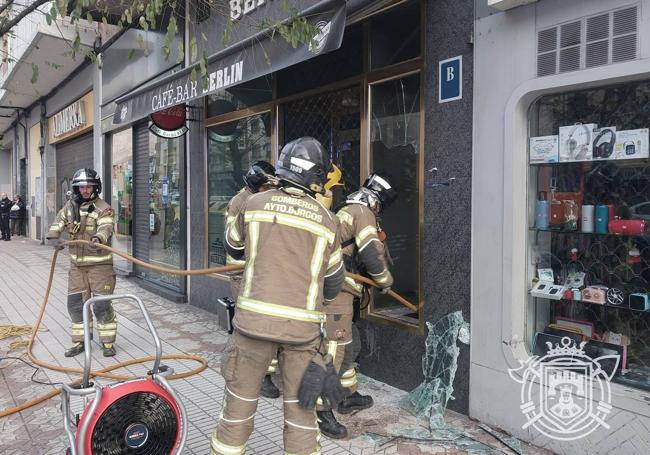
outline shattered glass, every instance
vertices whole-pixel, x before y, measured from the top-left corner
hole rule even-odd
[[[428,419],[430,430],[441,430],[447,427],[444,416],[449,400],[453,398],[453,383],[458,364],[457,360],[460,353],[457,341],[469,345],[469,323],[464,321],[461,311],[457,311],[442,318],[434,324],[427,322],[428,334],[425,343],[425,353],[422,362],[424,381],[407,396],[405,405],[415,416]]]
[[[475,455],[488,455],[509,453],[522,454],[522,446],[520,441],[485,425],[479,425],[478,429],[448,424],[444,417],[448,402],[453,398],[453,383],[458,366],[460,350],[458,343],[470,344],[470,324],[464,321],[460,310],[442,318],[434,324],[427,322],[428,334],[425,343],[425,353],[422,360],[424,379],[422,383],[402,400],[401,405],[417,417],[428,420],[428,428],[411,425],[392,425],[388,434],[366,432],[364,437],[376,444],[378,449],[405,443],[412,443],[422,447],[436,447],[459,450],[465,453]],[[501,447],[493,445],[500,443]]]

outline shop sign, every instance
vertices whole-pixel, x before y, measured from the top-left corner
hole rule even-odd
[[[152,123],[149,128],[152,133],[163,138],[177,138],[183,136],[188,130],[186,123],[186,104],[182,104],[156,112],[150,115]]]
[[[285,40],[275,36],[273,30],[263,30],[232,44],[208,57],[205,77],[201,77],[199,62],[161,79],[155,84],[138,89],[117,99],[117,105],[113,119],[115,125],[129,123],[164,109],[209,95],[217,93],[225,88],[240,84],[280,70],[318,55],[339,48],[342,41],[345,24],[346,2],[342,0],[324,0],[317,2],[308,2],[312,5],[301,12],[319,31],[314,38],[315,45],[304,44],[294,47]],[[241,2],[231,2],[231,9],[241,4],[241,14],[252,13],[262,14],[267,10],[258,8],[264,4],[266,8],[277,7],[281,2],[267,2],[241,0]]]
[[[72,138],[84,133],[92,128],[94,119],[93,110],[93,93],[90,92],[48,118],[48,140],[50,144],[55,144]]]
[[[78,100],[55,115],[53,119],[53,124],[54,128],[53,133],[54,138],[58,139],[58,138],[83,127],[86,125],[85,110],[85,104],[83,100]]]
[[[452,101],[462,99],[462,56],[447,59],[439,62],[439,103],[443,103]]]

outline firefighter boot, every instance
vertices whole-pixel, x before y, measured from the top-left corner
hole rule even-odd
[[[279,390],[272,381],[271,376],[267,374],[264,378],[260,394],[265,397],[273,399],[280,397],[280,392]]]
[[[83,342],[77,342],[76,344],[69,348],[64,353],[65,357],[73,357],[85,351],[85,347]]]
[[[342,414],[348,414],[354,411],[358,411],[366,409],[372,407],[374,403],[372,397],[368,395],[362,395],[357,392],[355,392],[350,395],[343,399],[343,400],[338,406],[338,412]]]
[[[348,436],[347,428],[343,425],[337,421],[332,411],[331,410],[327,411],[317,411],[318,421],[320,432],[326,436],[333,439],[342,439]]]
[[[116,351],[113,344],[111,343],[104,343],[102,344],[103,356],[106,357],[111,357],[116,355]]]

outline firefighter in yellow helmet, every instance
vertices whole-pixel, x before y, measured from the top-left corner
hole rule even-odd
[[[244,188],[230,200],[226,212],[226,224],[232,222],[243,210],[249,198],[254,194],[265,191],[270,188],[269,183],[269,176],[275,176],[275,169],[269,162],[262,160],[258,160],[253,163],[243,179],[245,184]],[[267,374],[264,379],[261,391],[261,395],[267,398],[279,398],[280,392],[271,379],[271,375],[277,372],[278,359],[274,358],[268,368]],[[229,273],[232,298],[236,301],[239,295],[243,271]],[[233,265],[238,264],[243,266],[245,263],[244,259],[237,260],[228,255],[225,262],[229,265]]]
[[[233,323],[235,330],[227,345],[222,363],[222,373],[226,382],[223,406],[211,442],[212,455],[236,455],[245,453],[247,440],[252,432],[260,389],[270,361],[280,349],[279,363],[284,395],[284,452],[299,455],[320,454],[320,435],[314,408],[316,397],[321,393],[332,396],[318,372],[324,370],[318,361],[324,320],[323,305],[334,299],[339,292],[345,276],[341,255],[338,218],[313,198],[315,193],[322,192],[330,164],[327,152],[318,141],[308,136],[286,143],[281,152],[275,171],[282,187],[250,196],[244,210],[228,225],[225,236],[227,252],[236,259],[246,258],[246,266]],[[335,386],[341,387],[334,372]],[[334,368],[330,361],[326,368]]]
[[[73,195],[58,213],[46,236],[53,244],[56,249],[62,249],[61,234],[67,232],[72,240],[85,240],[109,246],[113,234],[114,212],[110,205],[98,196],[102,189],[101,180],[94,170],[86,168],[77,170],[72,179]],[[93,295],[107,295],[113,292],[115,285],[115,277],[112,254],[100,249],[85,245],[72,245],[69,249],[71,265],[69,271],[67,305],[72,322],[71,332],[73,345],[65,351],[65,357],[72,357],[84,351],[83,311],[83,303]],[[115,355],[115,342],[117,326],[115,314],[111,301],[95,303],[94,311],[97,322],[97,330],[103,349],[103,355],[107,357]]]
[[[388,268],[384,246],[379,237],[377,215],[394,201],[397,195],[387,176],[381,173],[374,173],[369,176],[361,188],[348,196],[337,214],[341,224],[341,247],[346,269],[351,272],[367,275],[380,285],[384,293],[388,291],[393,282],[393,278]],[[356,361],[360,348],[358,329],[353,323],[353,303],[355,298],[361,297],[363,287],[350,278],[346,277],[342,291],[332,303],[326,307],[327,318],[326,327],[328,346],[334,358],[334,364],[341,379],[341,385],[348,390],[348,395],[338,406],[338,412],[345,414],[369,408],[373,405],[372,397],[362,395],[357,392]],[[337,421],[330,405],[323,399],[318,409],[320,431],[327,436],[336,439],[346,438],[347,428]]]

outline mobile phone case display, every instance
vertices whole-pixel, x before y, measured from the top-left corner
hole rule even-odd
[[[650,221],[650,160],[624,161],[613,159],[595,159],[593,146],[591,162],[562,162],[531,166],[531,180],[536,196],[532,210],[530,236],[532,280],[529,284],[529,303],[536,307],[531,344],[535,354],[542,356],[546,340],[567,336],[578,341],[585,341],[593,354],[616,353],[622,357],[617,369],[616,381],[650,390],[650,235],[648,229]],[[612,136],[606,131],[599,140],[611,144]],[[608,154],[608,147],[599,147],[597,154]],[[615,157],[615,145],[610,155]]]

